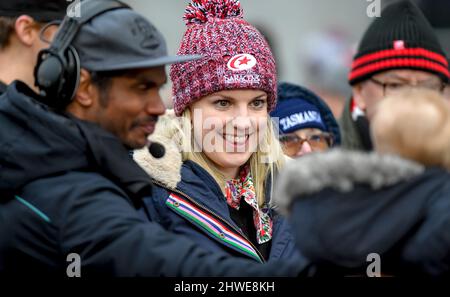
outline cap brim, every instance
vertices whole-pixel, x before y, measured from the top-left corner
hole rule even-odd
[[[3,17],[8,17],[13,18],[18,17],[22,15],[27,15],[33,18],[35,21],[40,22],[44,22],[44,23],[53,21],[57,20],[61,21],[64,19],[65,15],[65,10],[60,12],[48,11],[27,11],[25,8],[22,12],[22,10],[14,11],[5,11],[0,9],[0,16]]]
[[[131,69],[138,69],[155,67],[167,65],[171,64],[180,63],[196,60],[203,58],[203,56],[199,55],[179,55],[175,56],[164,56],[159,58],[146,60],[147,61],[131,62],[116,64],[104,65],[101,67],[95,67],[99,69],[89,69],[95,71],[109,71]]]

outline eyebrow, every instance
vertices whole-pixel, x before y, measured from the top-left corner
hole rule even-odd
[[[163,80],[161,82],[157,82],[152,78],[150,78],[144,75],[140,75],[142,76],[138,76],[134,77],[136,81],[135,85],[136,84],[152,84],[156,86],[162,87],[163,86],[167,83],[167,77]]]
[[[387,79],[392,79],[399,80],[403,82],[408,82],[408,79],[405,78],[394,74],[390,74],[392,75],[388,75],[384,78]]]
[[[267,99],[268,95],[264,94],[262,94],[254,98],[253,99],[253,100],[260,99]]]
[[[410,81],[406,78],[393,74],[386,76],[386,79],[394,79],[399,80],[403,82],[408,82]],[[416,80],[420,83],[426,82],[430,82],[434,81],[434,78],[431,78],[433,77],[422,80]]]
[[[222,97],[223,99],[234,100],[240,100],[240,99],[233,97],[232,97],[225,95],[218,93],[220,94],[216,94],[216,96]],[[259,95],[255,97],[250,99],[251,100],[263,99],[267,99],[267,95],[266,94],[262,94],[260,95]],[[211,98],[216,99],[214,96]]]

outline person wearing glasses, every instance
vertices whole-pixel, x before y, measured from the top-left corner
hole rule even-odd
[[[349,82],[352,88],[353,95],[347,103],[340,121],[342,137],[342,147],[349,149],[371,151],[373,147],[369,131],[371,122],[376,112],[375,105],[387,96],[394,95],[408,89],[425,89],[443,93],[449,80],[448,60],[430,24],[417,6],[409,1],[400,1],[386,7],[383,11],[380,18],[376,18],[367,30],[360,43],[358,51],[354,58],[349,76]]]
[[[324,101],[315,94],[307,89],[291,83],[284,82],[278,85],[278,102],[275,110],[270,113],[272,118],[276,123],[278,120],[279,132],[279,139],[282,145],[284,153],[291,158],[296,158],[312,152],[322,152],[340,143],[340,137],[338,124],[330,109]]]
[[[450,107],[442,95],[434,91],[415,89],[389,96],[378,104],[376,113],[371,122],[371,133],[375,151],[369,152],[336,149],[320,154],[310,154],[289,162],[279,176],[274,201],[280,210],[290,214],[290,218],[299,249],[310,262],[316,276],[344,275],[349,276],[450,276],[450,239],[449,235],[450,216]],[[369,266],[374,263],[380,264],[378,272]]]

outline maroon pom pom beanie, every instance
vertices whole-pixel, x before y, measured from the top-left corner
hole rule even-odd
[[[179,116],[192,103],[200,98],[221,90],[242,89],[257,89],[265,91],[268,95],[268,111],[272,110],[276,104],[276,64],[269,46],[261,33],[242,18],[242,10],[238,0],[191,0],[185,11],[184,18],[188,27],[182,39],[178,55],[203,55],[202,59],[185,63],[173,64],[170,69],[170,77],[173,83],[173,96],[175,113]]]

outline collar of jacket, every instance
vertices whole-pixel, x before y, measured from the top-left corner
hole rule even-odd
[[[263,257],[252,243],[242,232],[232,219],[230,213],[226,200],[219,186],[211,175],[199,165],[191,161],[187,161],[182,164],[181,173],[182,178],[175,188],[171,188],[154,178],[155,184],[164,188],[168,191],[169,196],[165,203],[169,208],[205,231],[208,235],[231,248],[261,262],[265,262]]]
[[[95,124],[79,120],[69,115],[54,113],[46,106],[40,103],[39,97],[24,83],[17,81],[9,86],[0,103],[0,131],[2,135],[0,142],[0,151],[2,155],[0,162],[0,191],[17,191],[31,181],[48,176],[63,174],[72,171],[91,171],[98,172],[107,177],[125,191],[136,205],[141,205],[141,196],[151,193],[151,183],[146,173],[130,158],[126,149],[117,137]]]
[[[181,152],[181,146],[173,139],[177,137],[171,131],[173,127],[171,122],[176,120],[174,113],[168,110],[165,115],[160,117],[157,124],[154,133],[149,138],[150,141],[159,143],[163,145],[165,149],[165,154],[160,158],[154,158],[149,152],[147,147],[133,151],[133,158],[139,165],[142,168],[154,179],[165,186],[171,188],[176,188],[177,184],[181,181],[181,168],[183,164]]]
[[[141,199],[146,196],[151,194],[151,188],[152,184],[145,171],[136,164],[129,155],[129,152],[116,136],[98,126],[92,123],[80,120],[72,116],[68,115],[78,127],[81,133],[86,140],[88,157],[90,165],[103,175],[121,187],[131,199],[135,207],[140,207],[142,203]]]
[[[374,149],[373,148],[370,137],[369,122],[365,116],[359,116],[356,120],[353,120],[352,115],[353,97],[350,97],[345,103],[343,112],[339,120],[339,124],[341,132],[341,146],[346,149],[366,151],[370,151]]]
[[[297,159],[289,163],[279,177],[274,195],[275,203],[281,208],[284,213],[287,213],[293,201],[307,195],[317,193],[327,188],[331,188],[340,192],[349,192],[353,190],[356,185],[366,185],[375,190],[390,186],[409,179],[421,174],[425,171],[425,166],[410,160],[404,159],[398,156],[386,154],[382,155],[375,152],[363,152],[334,149],[332,150],[318,154],[310,154]]]
[[[1,81],[0,82],[0,95],[1,95],[6,91],[7,87],[7,85]]]

